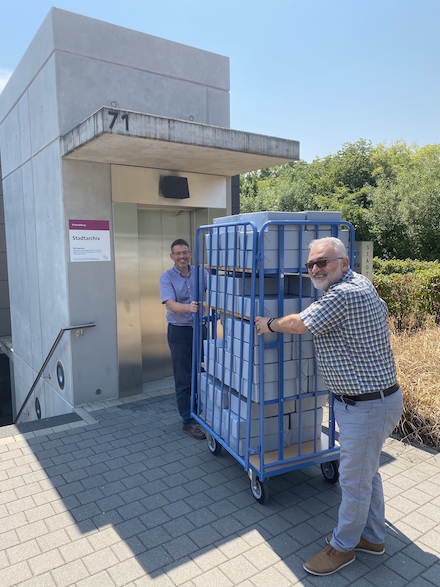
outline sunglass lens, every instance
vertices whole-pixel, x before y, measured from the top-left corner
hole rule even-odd
[[[306,267],[308,270],[312,270],[315,264],[319,269],[326,267],[327,263],[327,259],[323,259],[325,260],[319,260],[315,262],[308,262],[306,263]]]

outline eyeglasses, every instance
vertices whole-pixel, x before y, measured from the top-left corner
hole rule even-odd
[[[184,257],[189,255],[191,254],[190,251],[184,251],[182,252],[172,252],[173,256],[178,257],[184,256]]]
[[[335,257],[337,258],[332,258],[322,259],[315,261],[306,262],[305,265],[308,271],[311,271],[315,265],[320,269],[321,269],[327,266],[328,262],[335,260],[342,259],[344,258],[342,257]]]

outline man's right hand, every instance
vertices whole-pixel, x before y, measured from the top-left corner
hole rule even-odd
[[[263,334],[271,332],[267,326],[267,323],[269,319],[268,317],[264,317],[258,316],[255,318],[255,322],[257,330],[258,335],[260,336]]]
[[[189,305],[189,312],[193,313],[197,313],[199,309],[199,303],[195,301],[191,301]]]

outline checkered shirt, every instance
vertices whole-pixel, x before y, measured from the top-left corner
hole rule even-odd
[[[318,367],[329,390],[336,394],[356,395],[384,390],[396,383],[396,369],[389,338],[389,331],[386,319],[388,310],[386,304],[379,296],[369,280],[349,269],[338,282],[330,287],[321,298],[300,313],[300,317],[313,336]]]

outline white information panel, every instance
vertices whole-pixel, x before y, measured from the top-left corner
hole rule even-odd
[[[69,220],[70,261],[74,262],[111,261],[110,236],[109,220]]]

